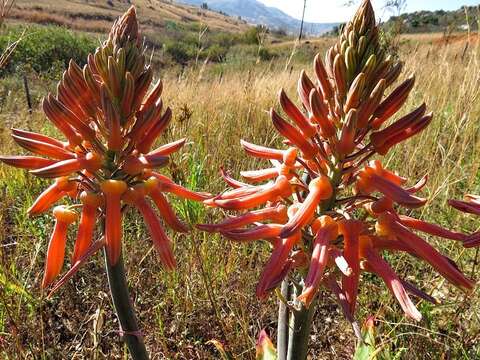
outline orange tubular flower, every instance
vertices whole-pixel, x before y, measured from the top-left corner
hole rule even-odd
[[[320,227],[316,232],[315,240],[313,246],[310,268],[307,276],[305,280],[305,284],[303,292],[298,298],[298,300],[304,302],[307,307],[310,305],[319,288],[325,269],[328,265],[329,257],[328,249],[331,241],[335,240],[338,235],[338,225],[330,216],[323,216],[317,220],[319,221]]]
[[[44,275],[42,283],[42,288],[44,288],[51,284],[54,279],[61,271],[64,261],[65,248],[67,237],[67,229],[70,224],[76,221],[77,216],[76,212],[69,210],[63,206],[58,206],[53,210],[53,214],[56,220],[55,225],[48,247]]]
[[[73,265],[84,256],[90,247],[93,240],[94,232],[97,219],[96,218],[98,209],[103,203],[103,198],[95,193],[83,191],[80,195],[80,200],[83,206],[76,240],[72,260]]]
[[[367,270],[378,274],[385,282],[390,291],[392,292],[399,302],[403,310],[407,316],[415,320],[420,321],[422,316],[413,303],[407,293],[402,282],[385,260],[382,259],[376,252],[369,248],[367,248],[363,254],[366,261],[366,265]]]
[[[135,206],[139,211],[143,217],[146,224],[149,229],[153,242],[163,264],[167,270],[173,270],[175,267],[175,261],[171,246],[171,242],[164,230],[157,215],[155,213],[145,198],[145,194],[146,190],[144,185],[137,185],[133,188],[129,188],[122,198],[128,204]],[[108,237],[106,237],[107,241],[107,247],[108,245]]]
[[[68,194],[68,192],[74,190],[76,186],[74,182],[65,177],[57,178],[54,183],[41,194],[27,211],[30,216],[38,215],[48,210],[55,203],[62,198]]]
[[[356,305],[356,301],[358,293],[358,289],[360,273],[360,267],[359,236],[362,230],[362,224],[360,221],[352,220],[344,220],[339,223],[339,234],[343,235],[344,241],[344,248],[343,252],[346,261],[349,265],[351,269],[351,275],[348,276],[342,275],[342,288],[344,292],[352,314],[354,314]]]
[[[309,194],[301,205],[296,213],[284,227],[280,235],[281,237],[286,238],[297,232],[306,225],[313,216],[317,207],[320,203],[320,201],[329,199],[332,195],[333,190],[329,178],[326,176],[321,175],[321,176],[311,181],[309,185]]]
[[[110,264],[116,264],[120,256],[121,252],[122,226],[121,201],[122,195],[127,189],[127,183],[120,180],[106,180],[101,185],[101,189],[105,197],[105,237],[108,260],[110,261]]]
[[[432,298],[396,275],[382,257],[382,252],[406,252],[427,262],[451,283],[469,291],[473,285],[450,260],[417,235],[416,231],[466,243],[475,240],[460,233],[423,221],[401,215],[402,210],[426,206],[427,200],[416,195],[426,185],[426,176],[413,186],[407,186],[410,180],[384,168],[379,159],[370,161],[373,156],[381,157],[397,144],[420,132],[433,120],[424,103],[409,114],[392,121],[405,104],[416,78],[411,75],[393,90],[388,90],[400,76],[402,65],[386,54],[379,41],[379,31],[370,1],[364,0],[354,19],[345,26],[339,40],[327,53],[324,62],[318,54],[314,61],[315,80],[302,71],[298,84],[299,103],[294,103],[282,89],[278,99],[284,115],[271,110],[270,115],[274,126],[290,148],[274,149],[241,141],[242,146],[248,155],[274,163],[261,170],[242,172],[246,183],[231,178],[222,168],[222,178],[233,188],[203,202],[209,206],[222,208],[236,213],[220,223],[199,225],[202,230],[219,233],[236,241],[268,240],[273,246],[273,253],[262,273],[256,294],[262,299],[284,279],[281,295],[297,307],[290,315],[294,335],[309,326],[298,322],[309,319],[318,289],[322,285],[333,292],[350,320],[354,318],[358,291],[362,281],[362,271],[371,271],[379,275],[396,298],[407,316],[418,321],[421,317],[406,293],[434,302]],[[477,205],[451,202],[461,208],[471,212],[479,211]],[[278,206],[288,210],[288,219],[272,216]],[[302,268],[296,258],[298,252],[310,259]],[[299,358],[303,359],[302,350],[296,349]],[[303,268],[309,264],[308,272]]]

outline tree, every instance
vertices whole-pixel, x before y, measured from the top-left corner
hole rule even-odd
[[[407,0],[387,0],[385,3],[384,8],[392,12],[396,15],[399,16],[405,9],[407,4]]]

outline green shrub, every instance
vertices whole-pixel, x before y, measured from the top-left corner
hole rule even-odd
[[[275,54],[274,54],[266,48],[263,47],[259,49],[258,54],[259,59],[263,61],[267,61],[270,60],[275,57]]]
[[[259,44],[262,37],[262,34],[268,31],[265,27],[261,25],[257,25],[256,27],[252,27],[243,33],[243,42],[247,44],[254,44],[258,45]]]
[[[79,34],[57,26],[29,26],[26,30],[24,35],[9,60],[5,68],[1,70],[0,75],[16,72],[20,68],[28,67],[39,73],[46,73],[57,67],[61,63],[65,68],[72,57],[78,64],[83,65],[89,52],[93,52],[98,42],[98,41],[91,37],[83,34]],[[19,38],[26,28],[22,26],[16,26],[10,28],[0,36],[0,52],[4,49],[12,42]]]
[[[178,41],[178,42],[169,41],[164,44],[164,49],[165,53],[171,57],[174,61],[181,64],[185,64],[189,61],[195,59],[197,52],[197,48],[193,45],[183,42]]]
[[[222,46],[218,44],[213,44],[215,45],[210,46],[207,51],[208,52],[208,56],[212,62],[221,62],[225,61],[228,50],[227,48]]]

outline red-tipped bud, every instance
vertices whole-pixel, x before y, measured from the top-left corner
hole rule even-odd
[[[315,128],[291,100],[287,96],[283,89],[280,91],[279,98],[281,107],[291,120],[293,120],[307,138],[310,138],[316,135],[316,131]]]
[[[292,143],[300,149],[306,159],[311,159],[318,153],[318,149],[296,128],[287,122],[276,113],[274,109],[271,109],[270,114],[274,125],[276,129]]]
[[[357,112],[355,109],[351,109],[346,116],[344,124],[343,124],[341,133],[337,148],[338,153],[342,156],[345,156],[351,153],[355,148],[355,138],[357,126]]]
[[[18,168],[27,169],[37,169],[49,166],[55,163],[57,161],[34,156],[0,156],[0,161],[10,166],[13,166]]]
[[[373,119],[370,124],[373,129],[377,129],[401,108],[407,99],[409,94],[413,87],[415,82],[415,77],[413,76],[406,80],[393,91],[378,107],[373,115]]]
[[[241,146],[243,147],[247,154],[258,158],[269,159],[275,160],[282,161],[284,153],[282,150],[279,150],[265,147],[258,145],[253,144],[243,140],[241,140]]]

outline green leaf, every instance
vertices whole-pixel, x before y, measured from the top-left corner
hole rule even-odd
[[[256,360],[277,360],[277,353],[275,348],[271,340],[265,331],[266,330],[262,330],[260,333],[257,343],[256,348]]]
[[[8,280],[6,276],[2,273],[0,271],[0,285],[8,292],[12,292],[24,297],[29,301],[31,302],[35,302],[35,298],[27,291],[20,285],[14,282]]]
[[[376,360],[378,352],[375,345],[375,337],[374,318],[370,316],[366,321],[362,329],[362,340],[357,347],[354,356],[354,360]]]

